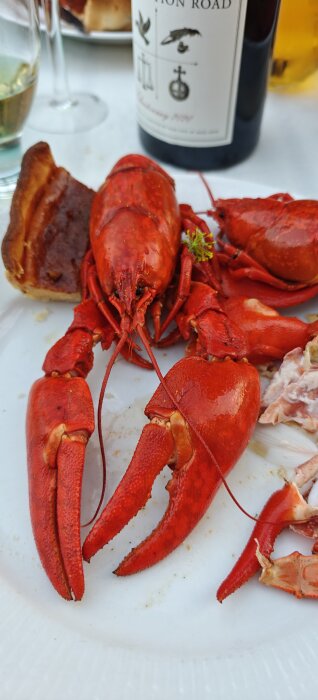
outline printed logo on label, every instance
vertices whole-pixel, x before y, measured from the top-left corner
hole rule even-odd
[[[135,71],[137,82],[138,116],[140,125],[149,133],[168,142],[191,146],[202,146],[221,145],[231,142],[247,0],[154,0],[153,6],[149,6],[149,0],[137,0],[133,3],[134,49]],[[206,15],[202,10],[222,10],[226,11]]]

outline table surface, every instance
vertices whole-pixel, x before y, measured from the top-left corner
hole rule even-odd
[[[8,608],[9,625],[2,632],[4,674],[0,693],[2,700],[23,700],[27,697],[55,699],[59,697],[97,700],[108,697],[112,700],[124,700],[133,696],[150,700],[193,700],[198,697],[195,682],[199,662],[195,659],[187,661],[188,676],[192,678],[189,688],[182,685],[184,663],[166,655],[165,666],[155,670],[152,661],[140,671],[130,656],[129,641],[120,653],[101,643],[95,660],[89,655],[90,636],[83,633],[79,617],[74,624],[79,641],[74,645],[67,625],[62,626],[52,611],[49,618],[51,638],[47,639],[42,625],[41,608],[32,605],[27,622],[30,626],[30,649],[25,649],[19,614],[25,619],[23,597],[10,592],[16,608],[16,616]],[[23,150],[41,139],[50,144],[56,162],[69,169],[73,175],[90,186],[97,188],[118,158],[129,152],[144,152],[138,139],[131,45],[95,44],[68,38],[65,42],[66,61],[71,88],[75,91],[91,91],[109,103],[109,116],[104,123],[88,132],[69,136],[35,132],[27,126],[23,135]],[[249,159],[239,165],[217,173],[217,177],[240,181],[245,192],[244,182],[260,184],[260,190],[285,191],[310,197],[317,197],[318,168],[317,145],[318,74],[315,74],[298,94],[268,93],[261,137],[258,147]],[[304,682],[317,689],[317,679],[312,661],[315,657],[302,637],[297,650],[302,656],[300,673],[297,664],[290,668],[292,688],[281,670],[280,661],[285,652],[282,646],[278,655],[267,668],[265,658],[263,674],[265,681],[257,697],[264,697],[269,683],[275,688],[274,697],[287,700],[286,687],[289,698],[299,697]],[[239,697],[241,693],[233,683],[230,695],[223,693],[222,684],[216,685],[214,670],[218,670],[219,657],[217,653],[215,658],[203,658],[200,686],[205,687],[201,698],[220,700]],[[51,76],[45,52],[43,52],[38,91],[42,93],[52,89]],[[227,671],[231,683],[231,668],[241,673],[241,657],[229,655]],[[247,654],[250,672],[257,686],[259,682],[258,667],[254,665],[255,658],[252,651]],[[294,607],[298,626],[305,610]],[[249,602],[246,595],[246,625],[250,625]],[[244,697],[248,700],[252,697],[247,684]],[[171,685],[171,668],[174,664],[174,685]],[[281,680],[279,694],[274,680]],[[93,623],[90,618],[87,623],[89,633]],[[281,605],[289,610],[285,597]],[[64,614],[73,616],[73,607]],[[180,172],[171,167],[171,174]],[[275,666],[277,675],[271,675]],[[138,679],[133,685],[130,678]],[[29,316],[35,313],[29,308]],[[305,675],[300,677],[304,666]],[[260,646],[259,659],[263,652]],[[61,607],[58,600],[54,605]]]
[[[109,116],[101,125],[84,134],[69,136],[54,136],[26,128],[23,137],[23,147],[26,148],[40,139],[44,139],[51,145],[56,162],[70,169],[73,175],[88,184],[97,187],[117,159],[126,153],[143,151],[138,135],[131,45],[111,45],[95,44],[68,38],[64,42],[69,82],[72,90],[93,92],[107,102],[109,107]],[[261,138],[255,151],[245,162],[219,172],[223,177],[255,182],[272,187],[274,191],[288,191],[312,197],[317,197],[318,167],[318,120],[317,116],[318,96],[318,73],[316,73],[297,94],[270,92],[267,98],[263,120]],[[43,49],[38,92],[46,92],[52,89],[51,76],[45,50]],[[169,167],[172,173],[176,172],[175,168]]]

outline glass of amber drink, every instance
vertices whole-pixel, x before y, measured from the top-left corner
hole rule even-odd
[[[40,43],[37,0],[0,0],[0,198],[6,198],[13,192],[19,172],[22,154],[20,142],[22,131],[30,110],[37,82]]]
[[[303,82],[318,69],[318,0],[282,0],[280,10],[274,48],[272,68],[270,83],[271,88],[285,88],[294,90],[302,86]]]

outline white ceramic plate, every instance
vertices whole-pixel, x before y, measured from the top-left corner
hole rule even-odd
[[[61,19],[61,29],[63,36],[67,37],[95,43],[110,44],[130,44],[132,40],[132,31],[95,31],[86,33],[67,21]],[[28,21],[24,12],[24,8],[18,5],[14,5],[11,7],[6,9],[6,15],[8,19],[13,19],[18,20],[20,24],[25,25]],[[42,31],[45,31],[45,26],[44,15],[42,9],[39,9],[40,19],[40,27]]]
[[[61,26],[63,36],[92,43],[111,44],[118,44],[123,45],[132,43],[132,31],[94,31],[87,33],[84,32],[69,23],[62,21]],[[41,23],[41,29],[44,30],[45,28],[43,23]]]
[[[86,593],[82,603],[64,602],[54,591],[42,570],[33,540],[29,517],[24,432],[27,395],[32,382],[41,375],[42,360],[51,344],[62,335],[72,319],[72,305],[31,301],[9,286],[1,270],[0,283],[0,341],[1,376],[0,387],[1,475],[0,504],[1,519],[0,638],[0,676],[2,700],[56,700],[59,696],[66,700],[129,700],[134,696],[140,700],[233,700],[237,698],[267,700],[269,691],[276,700],[314,696],[318,690],[315,660],[318,651],[317,602],[300,600],[262,586],[254,579],[220,606],[214,597],[218,586],[233,564],[253,527],[221,488],[203,520],[179,549],[153,568],[133,577],[117,578],[111,572],[131,547],[149,533],[165,508],[167,469],[157,479],[151,500],[135,520],[85,567]],[[313,438],[292,427],[269,428],[259,427],[253,441],[227,480],[241,503],[253,513],[258,512],[269,494],[281,484],[277,469],[293,467],[315,452]],[[118,360],[111,375],[103,415],[108,463],[108,497],[123,473],[144,423],[143,408],[158,383],[155,375]],[[83,521],[91,513],[100,489],[100,459],[96,434],[88,446],[83,495]],[[268,195],[268,188],[214,176],[210,181],[216,196]],[[179,199],[203,210],[208,204],[206,194],[196,175],[178,175],[177,184]],[[88,380],[96,401],[107,355],[97,351],[95,366]],[[280,536],[277,554],[304,547],[304,541],[291,533]],[[156,354],[165,372],[183,353],[182,346]],[[309,303],[305,310],[316,310],[315,302]],[[1,234],[6,223],[2,217]]]

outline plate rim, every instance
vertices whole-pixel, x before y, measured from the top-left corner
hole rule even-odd
[[[270,651],[270,666],[262,644],[255,649],[237,649],[226,655],[201,657],[190,659],[181,653],[176,657],[170,658],[170,653],[161,656],[158,664],[158,653],[102,645],[100,657],[104,659],[103,668],[92,663],[97,677],[91,676],[90,700],[98,700],[104,696],[105,689],[110,682],[108,673],[112,671],[112,686],[107,693],[110,700],[126,700],[134,691],[147,700],[169,700],[175,698],[182,700],[211,699],[212,694],[218,700],[231,700],[244,695],[245,700],[254,700],[256,690],[259,700],[267,700],[269,683],[275,684],[275,697],[279,700],[284,700],[288,697],[302,697],[305,677],[308,691],[317,689],[318,685],[314,667],[310,664],[318,642],[318,635],[313,626],[308,636],[301,630],[296,641],[292,638],[287,646],[288,655],[283,640],[279,639]],[[32,626],[34,619],[41,626],[41,609],[32,607],[30,601],[19,592],[1,585],[2,592],[1,601],[3,632],[7,629],[8,654],[3,659],[4,693],[8,684],[8,695],[3,699],[24,700],[32,690],[34,700],[42,699],[44,691],[48,700],[56,700],[58,689],[62,689],[65,700],[74,700],[75,684],[84,677],[88,650],[88,640],[79,632],[74,642],[74,628],[65,628],[60,618],[46,617],[45,622],[49,621],[49,629],[46,633],[50,639],[64,640],[68,655],[67,665],[62,674],[58,664],[62,656],[60,648],[55,658],[50,658],[51,666],[43,675],[43,649],[47,641],[45,631],[38,627],[31,646],[35,651],[33,668],[28,668],[27,660],[19,657],[19,682],[7,678],[10,668],[10,655],[18,633],[21,651],[28,640],[28,623]],[[270,186],[236,178],[228,178],[221,175],[208,173],[207,178],[210,184],[221,189],[235,187],[272,192]],[[196,177],[195,173],[181,171],[173,174],[178,188],[178,180]],[[87,685],[83,692],[79,685],[76,694],[79,700],[87,700]],[[25,614],[25,620],[12,615],[11,603],[13,599],[18,614]],[[291,649],[299,663],[291,663]],[[245,660],[249,661],[250,673],[246,672]],[[265,682],[260,686],[258,681],[261,673]],[[283,659],[287,655],[290,661],[284,666]],[[35,673],[39,684],[34,687]],[[97,638],[91,646],[100,644]],[[292,611],[294,602],[291,598],[290,606]],[[277,687],[277,677],[281,679]],[[56,681],[52,686],[53,675]]]
[[[61,27],[62,35],[68,38],[95,43],[110,44],[126,44],[128,45],[132,43],[132,30],[122,31],[115,30],[113,31],[96,31],[86,32],[82,31],[64,20],[61,20]],[[45,31],[45,27],[42,21],[40,27],[42,31]]]

